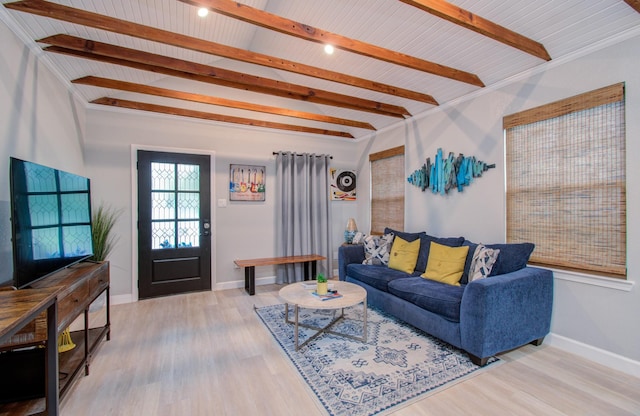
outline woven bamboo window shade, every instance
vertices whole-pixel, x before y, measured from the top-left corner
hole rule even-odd
[[[624,278],[626,274],[626,217],[624,84],[620,83],[584,94],[508,116],[503,119],[506,140],[507,218],[507,242],[532,242],[537,245],[529,262],[537,264],[605,274]]]
[[[369,155],[371,174],[371,234],[383,234],[385,226],[400,231],[404,230],[404,190],[405,186],[404,145]]]

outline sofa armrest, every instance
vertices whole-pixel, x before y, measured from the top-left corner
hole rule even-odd
[[[344,245],[339,247],[338,255],[339,265],[339,280],[344,281],[346,278],[346,269],[348,264],[355,263],[361,263],[365,260],[364,245]]]
[[[471,282],[466,287],[462,298],[460,316],[462,346],[467,352],[481,358],[489,357],[503,351],[515,348],[546,336],[550,330],[553,296],[553,273],[549,270],[532,267],[526,267],[517,271]]]

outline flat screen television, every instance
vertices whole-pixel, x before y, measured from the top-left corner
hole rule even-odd
[[[48,275],[93,256],[91,228],[90,180],[85,177],[15,158],[10,158],[10,186],[13,260],[14,264],[13,276],[14,284],[18,289],[23,288]]]

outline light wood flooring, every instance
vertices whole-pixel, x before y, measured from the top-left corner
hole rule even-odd
[[[254,312],[253,307],[281,303],[277,296],[279,285],[258,286],[254,297],[239,289],[165,297],[112,307],[112,338],[101,346],[92,363],[90,376],[80,378],[62,404],[62,416],[109,415],[153,416],[176,415],[195,416],[226,415],[325,416],[295,369]],[[544,344],[540,347],[526,346],[500,356],[506,363],[481,371],[472,377],[391,413],[396,416],[435,415],[640,415],[640,380]]]

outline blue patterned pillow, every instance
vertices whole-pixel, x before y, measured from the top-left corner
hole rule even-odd
[[[375,265],[388,265],[389,259],[389,255],[394,236],[393,234],[385,234],[382,236],[374,236],[370,235],[365,237],[363,241],[365,252],[365,259],[362,264]]]
[[[525,267],[535,247],[534,243],[507,243],[503,244],[485,244],[487,248],[500,250],[500,253],[490,272],[489,276],[501,275],[519,270]],[[461,283],[467,283],[471,274],[471,266],[473,255],[478,244],[465,240],[463,244],[470,246],[469,253],[465,266],[465,270],[461,279]]]
[[[491,249],[482,244],[478,244],[474,252],[468,276],[468,281],[470,282],[484,278],[489,277],[492,269],[500,253],[500,249]]]

